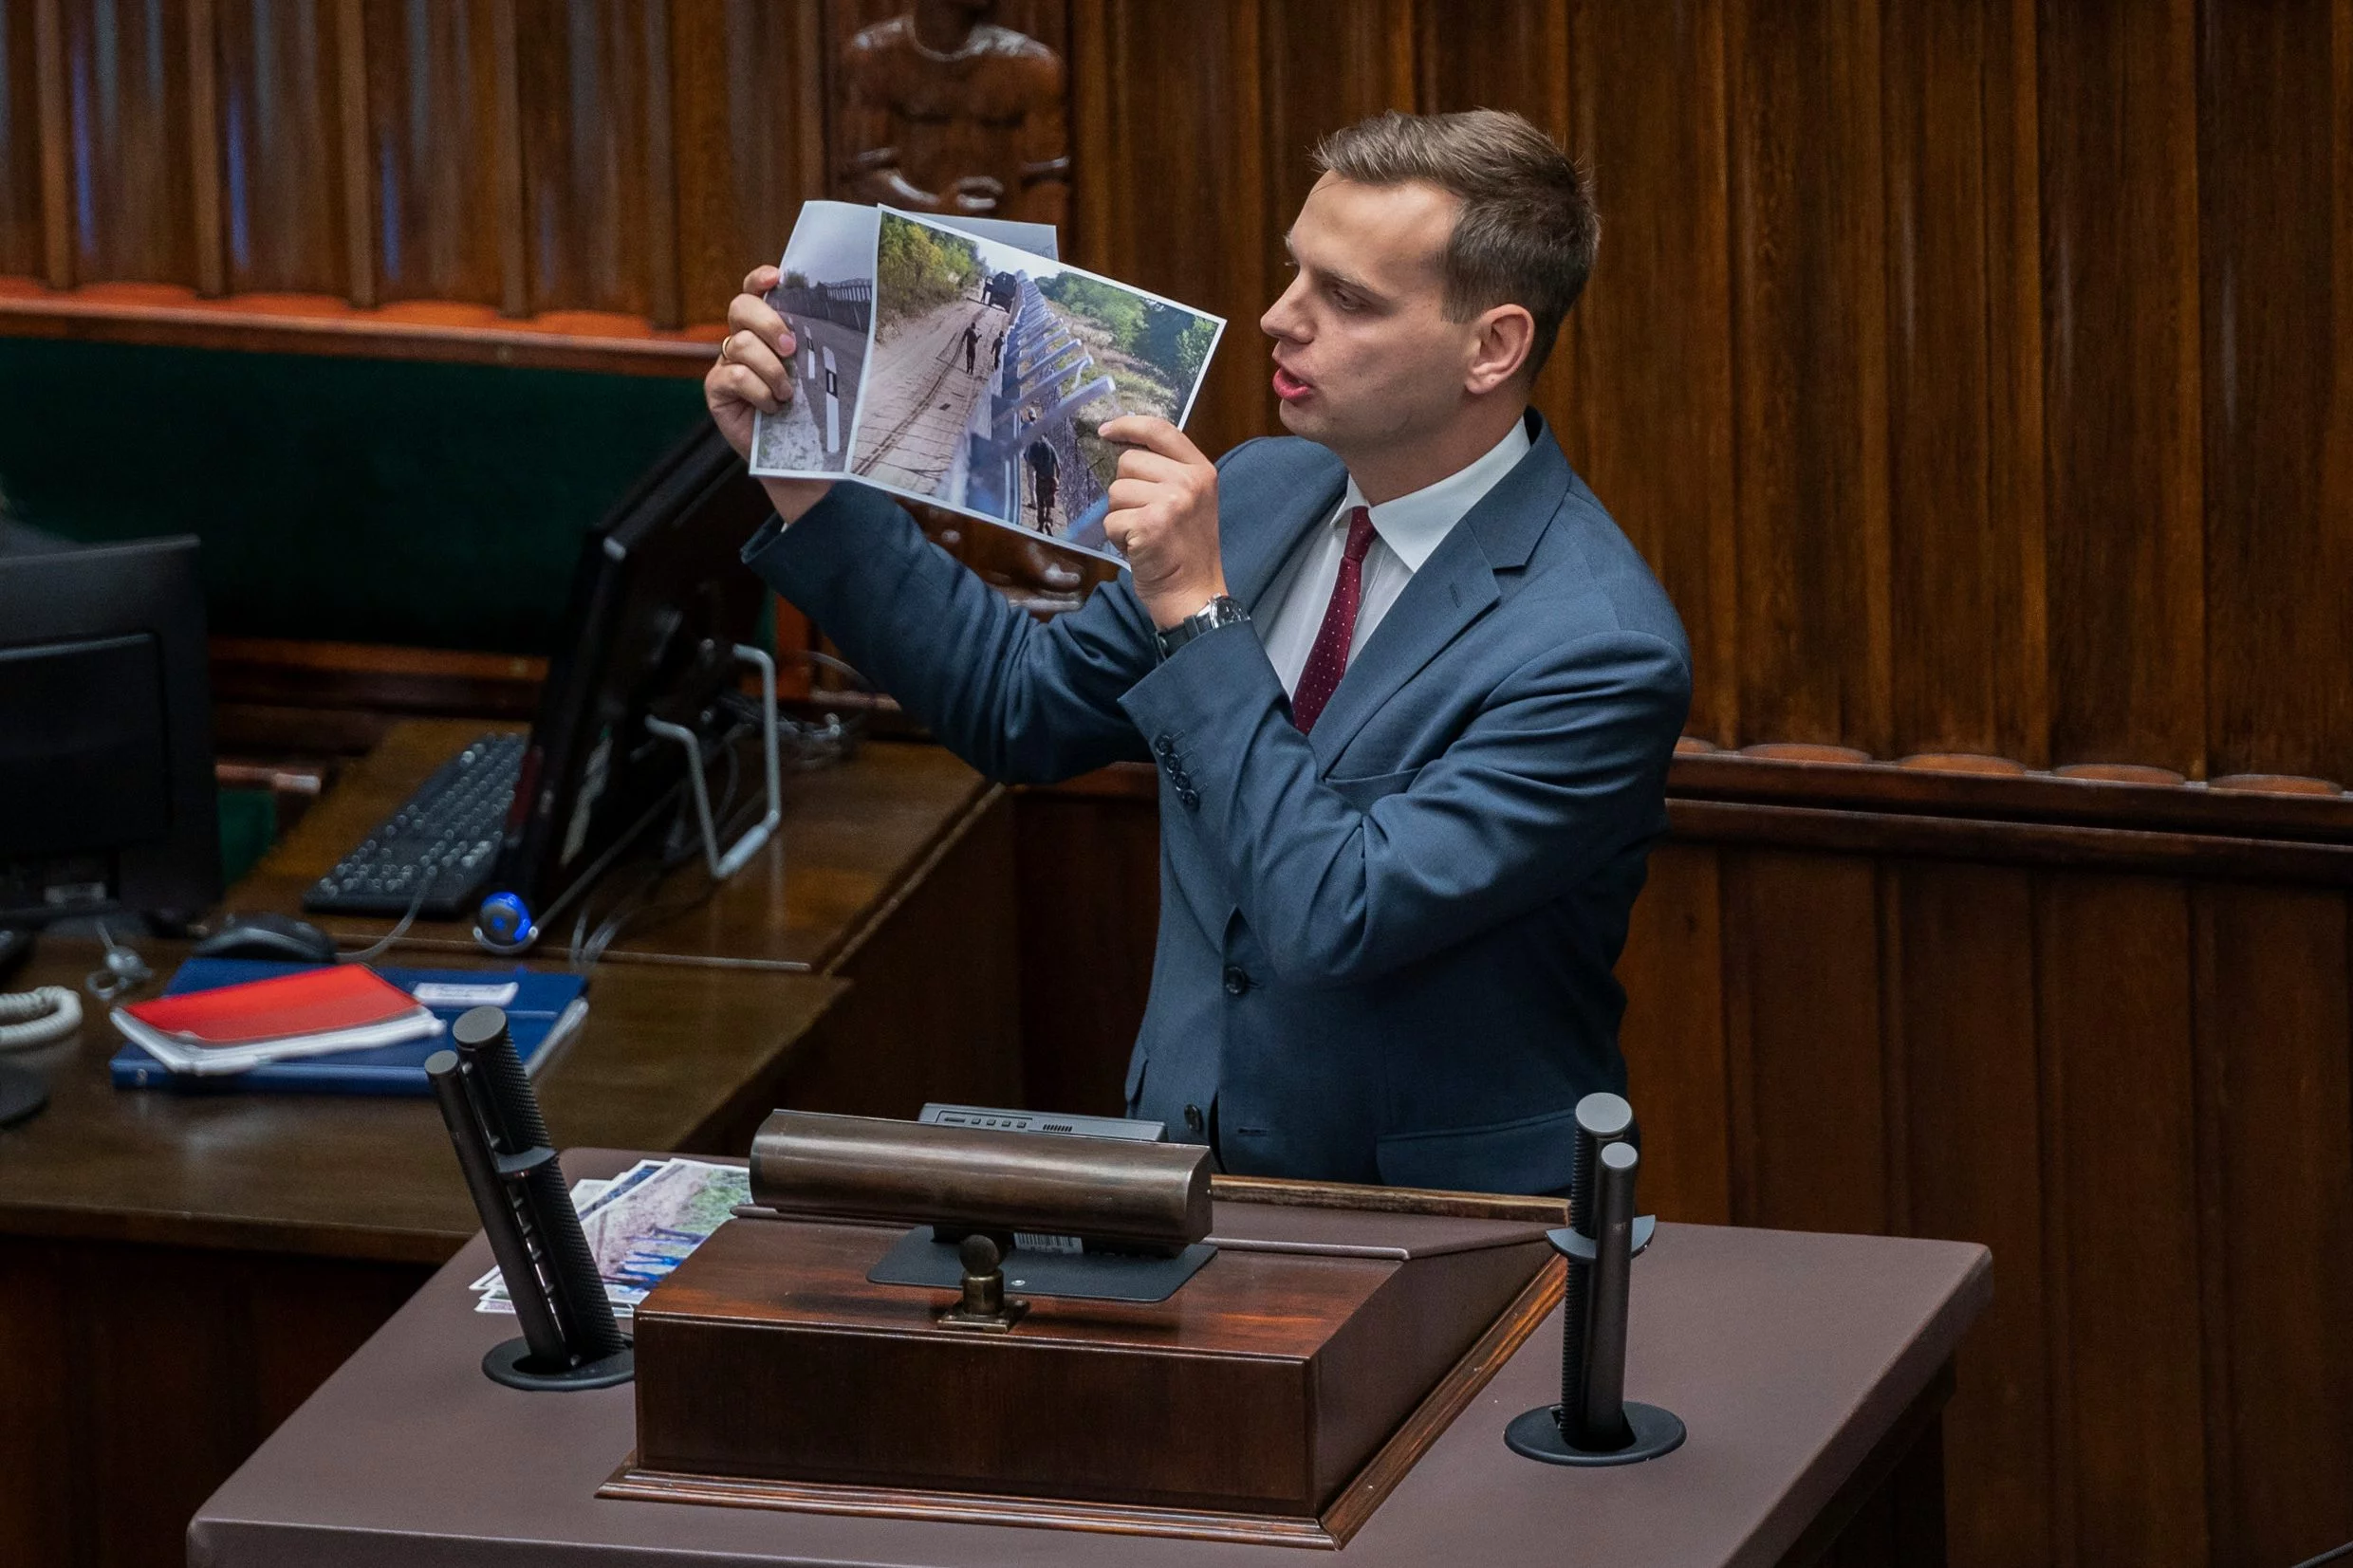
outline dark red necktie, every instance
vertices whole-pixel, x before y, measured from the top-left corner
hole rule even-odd
[[[1301,732],[1309,732],[1345,673],[1362,597],[1362,563],[1376,535],[1368,508],[1358,507],[1349,513],[1349,527],[1340,570],[1313,648],[1298,680],[1291,703],[1294,721]]]

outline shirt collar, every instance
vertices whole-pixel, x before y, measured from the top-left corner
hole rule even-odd
[[[1521,460],[1532,444],[1524,419],[1515,419],[1502,439],[1490,451],[1454,473],[1415,491],[1369,508],[1376,534],[1411,570],[1417,572],[1456,524]],[[1366,502],[1352,475],[1338,515],[1343,517]]]

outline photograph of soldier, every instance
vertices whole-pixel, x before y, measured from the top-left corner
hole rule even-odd
[[[1048,521],[1054,511],[1059,461],[1050,443],[1044,438],[1032,439],[1025,452],[1025,460],[1030,481],[1032,505],[1035,511],[1037,531],[1049,532]]]

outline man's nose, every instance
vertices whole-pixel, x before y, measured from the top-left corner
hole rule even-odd
[[[1297,309],[1295,298],[1301,286],[1295,279],[1262,316],[1260,323],[1263,332],[1272,338],[1299,341],[1304,339],[1304,315]]]

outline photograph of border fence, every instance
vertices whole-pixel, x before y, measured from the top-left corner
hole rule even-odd
[[[884,209],[874,253],[873,351],[849,467],[855,475],[890,489],[1116,558],[1102,531],[1119,451],[1097,434],[1103,423],[1123,414],[1152,414],[1180,424],[1190,411],[1224,321],[1107,279],[911,215]]]
[[[847,470],[873,311],[874,232],[871,213],[840,204],[813,203],[806,205],[780,263],[781,281],[767,299],[788,322],[798,344],[792,367],[796,394],[780,414],[756,415],[750,466],[753,473],[840,472]]]

